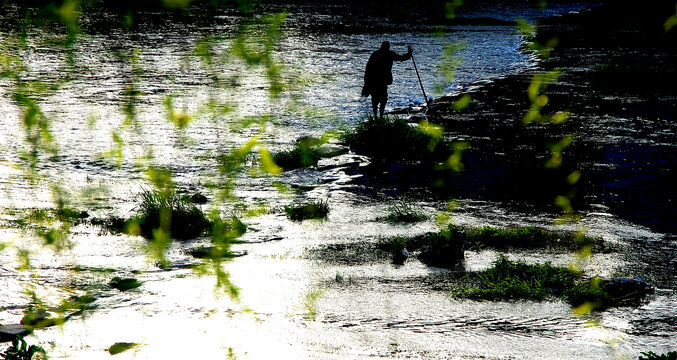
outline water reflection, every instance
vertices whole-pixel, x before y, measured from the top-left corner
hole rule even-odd
[[[31,275],[11,270],[17,265],[13,251],[2,252],[2,312],[0,323],[16,323],[28,299],[18,295],[33,273],[39,283],[58,295],[91,286],[98,287],[98,310],[82,321],[74,320],[63,327],[37,331],[35,337],[45,344],[53,342],[50,356],[89,359],[110,357],[104,350],[119,341],[142,343],[139,349],[118,356],[139,358],[226,357],[231,350],[239,358],[331,358],[416,357],[430,359],[449,357],[608,358],[615,354],[667,347],[675,330],[663,318],[672,319],[675,282],[672,243],[650,230],[615,217],[607,206],[597,205],[581,219],[591,231],[617,243],[636,238],[635,250],[662,270],[649,279],[660,287],[658,295],[636,313],[626,308],[596,315],[604,326],[586,327],[588,319],[572,315],[568,306],[558,301],[505,303],[458,301],[447,298],[446,283],[459,273],[428,267],[414,260],[399,268],[384,259],[368,263],[327,263],[308,255],[319,249],[372,245],[391,236],[419,234],[437,228],[431,221],[412,226],[393,226],[378,220],[385,214],[385,203],[402,195],[404,171],[396,183],[378,177],[366,158],[350,155],[337,164],[321,163],[318,170],[300,170],[284,174],[280,179],[310,198],[328,198],[331,209],[327,222],[290,223],[279,211],[251,220],[249,231],[237,249],[249,253],[227,265],[234,283],[243,287],[241,303],[213,295],[213,278],[198,278],[186,267],[194,261],[185,251],[207,241],[173,245],[169,255],[173,269],[161,272],[142,255],[143,240],[100,233],[98,228],[84,226],[75,230],[75,247],[61,259],[34,243],[36,269]],[[83,36],[76,46],[85,64],[71,82],[43,104],[53,117],[55,136],[63,141],[60,161],[46,166],[47,171],[74,188],[95,185],[107,188],[105,203],[92,214],[129,214],[144,177],[132,166],[115,167],[91,155],[110,149],[110,134],[124,116],[118,105],[124,96],[123,62],[112,53],[139,47],[144,73],[141,78],[139,112],[146,134],[129,134],[130,156],[142,155],[151,144],[157,160],[175,173],[177,184],[188,189],[207,182],[210,162],[195,160],[196,153],[218,152],[226,147],[250,137],[252,132],[228,132],[228,122],[201,118],[187,130],[197,146],[183,149],[172,126],[165,121],[162,101],[167,93],[183,96],[176,104],[190,111],[211,96],[235,96],[213,88],[209,75],[199,70],[191,46],[203,33],[226,34],[223,48],[238,19],[226,13],[204,29],[186,22],[160,21],[131,33],[110,31]],[[535,65],[530,57],[519,52],[520,37],[510,24],[451,26],[441,39],[421,31],[308,33],[304,11],[290,13],[289,35],[279,50],[293,66],[301,66],[321,81],[302,91],[302,101],[333,111],[336,120],[318,119],[312,123],[298,115],[282,115],[265,138],[275,148],[289,144],[302,134],[315,134],[357,121],[370,109],[366,99],[358,98],[367,54],[387,36],[395,48],[414,44],[425,85],[440,81],[435,66],[445,41],[463,39],[469,44],[461,54],[464,59],[454,83],[444,84],[449,92],[469,87],[476,81],[502,77]],[[505,158],[526,159],[532,148],[516,148],[511,133],[499,124],[478,121],[470,125],[449,127],[450,136],[471,138],[477,152],[467,155],[468,171],[462,183],[449,178],[450,193],[467,195],[455,209],[455,221],[461,225],[551,225],[554,212],[503,203],[508,185],[491,183],[505,173]],[[47,189],[26,188],[20,174],[11,170],[12,152],[4,151],[0,181],[13,195],[2,198],[2,206],[41,207],[52,201]],[[585,269],[604,276],[626,269],[641,275],[653,273],[648,265],[616,255],[597,255],[584,264]],[[246,176],[240,196],[249,203],[265,201],[276,209],[290,200],[270,190],[270,179]],[[422,101],[412,67],[405,63],[395,74],[400,85],[393,89],[392,104],[405,107]],[[56,73],[59,52],[32,45],[29,57],[34,73],[57,82],[62,74]],[[242,113],[257,113],[268,106],[261,76],[242,80]],[[0,101],[5,116],[0,123],[0,139],[5,149],[18,150],[18,115],[6,95]],[[104,286],[111,274],[92,270],[114,268],[117,275],[135,275],[145,286],[125,294]],[[516,252],[508,256],[535,261],[571,264],[572,255]],[[497,257],[493,251],[467,253],[466,270],[482,270]],[[610,163],[627,161],[614,147],[588,155],[593,161],[608,153]],[[71,284],[70,258],[87,269],[80,278],[81,284]],[[421,189],[412,175],[412,187],[420,188],[431,212],[446,206]],[[533,183],[514,183],[512,187],[549,203],[544,193],[531,193]],[[621,349],[605,347],[601,341],[623,337]],[[3,229],[2,238],[21,238],[23,234]],[[221,68],[226,78],[240,69]],[[658,255],[654,247],[657,240],[665,254]],[[636,163],[645,160],[640,150]],[[631,194],[642,189],[629,187]]]

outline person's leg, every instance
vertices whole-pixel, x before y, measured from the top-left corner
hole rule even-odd
[[[386,103],[388,99],[387,92],[387,85],[382,85],[375,88],[371,98],[374,99],[373,106],[374,115],[376,118],[377,105],[379,105],[380,114],[379,118],[383,118],[383,115]]]

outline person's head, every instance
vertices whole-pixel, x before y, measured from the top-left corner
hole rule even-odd
[[[390,45],[389,41],[383,41],[381,45],[381,49],[384,50],[389,50],[390,46]]]

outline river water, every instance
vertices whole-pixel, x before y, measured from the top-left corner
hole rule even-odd
[[[63,326],[36,331],[29,340],[46,348],[51,358],[96,359],[111,356],[104,350],[116,342],[134,342],[142,345],[116,357],[125,358],[352,359],[372,358],[469,359],[612,359],[638,355],[640,351],[664,352],[675,348],[677,295],[673,256],[677,251],[673,237],[623,220],[601,206],[582,215],[581,226],[608,241],[631,247],[636,255],[598,254],[583,261],[570,254],[536,251],[507,253],[513,258],[564,265],[579,262],[590,275],[648,275],[658,291],[639,308],[620,308],[585,316],[575,316],[568,305],[559,301],[506,303],[463,301],[450,298],[443,284],[452,271],[428,267],[415,260],[394,267],[387,258],[361,262],[360,249],[393,236],[413,235],[437,229],[431,220],[411,226],[392,225],[383,221],[390,196],[352,180],[368,159],[351,154],[320,163],[320,170],[296,170],[275,178],[243,176],[238,194],[247,204],[264,202],[274,209],[291,202],[294,196],[270,190],[274,179],[303,190],[297,197],[328,200],[331,211],[326,222],[291,223],[280,211],[246,220],[250,229],[235,250],[248,253],[226,265],[233,282],[242,289],[239,301],[215,294],[213,277],[199,277],[187,266],[194,261],[184,250],[206,243],[206,239],[174,244],[169,253],[171,270],[159,270],[145,258],[142,239],[102,233],[97,226],[81,225],[73,229],[73,247],[56,255],[24,231],[10,225],[14,215],[9,209],[39,208],[51,205],[51,194],[47,183],[30,184],[13,165],[23,145],[20,112],[8,93],[8,80],[2,80],[0,89],[1,207],[5,209],[0,234],[8,246],[0,256],[0,324],[18,323],[29,300],[24,290],[34,288],[44,299],[54,300],[95,288],[97,309],[86,317],[70,320]],[[180,189],[208,193],[204,186],[211,179],[214,154],[259,135],[273,151],[290,145],[297,138],[352,126],[369,113],[369,100],[359,96],[367,56],[385,40],[400,54],[411,44],[423,82],[431,97],[459,91],[538,66],[535,58],[519,50],[523,40],[509,19],[552,16],[581,8],[580,4],[557,5],[545,13],[522,6],[490,6],[471,8],[463,15],[470,23],[446,28],[441,36],[425,21],[405,25],[379,26],[351,26],[359,15],[337,6],[267,6],[266,12],[289,11],[278,55],[294,71],[311,79],[306,87],[293,90],[298,97],[269,101],[262,75],[235,76],[248,69],[231,63],[216,64],[214,72],[239,83],[236,88],[218,88],[193,51],[195,42],[207,35],[224,37],[213,49],[216,54],[230,43],[240,18],[232,11],[223,11],[212,21],[184,21],[165,14],[145,13],[143,25],[131,32],[104,28],[81,36],[76,43],[76,71],[59,69],[66,54],[41,43],[49,35],[37,30],[23,55],[32,76],[53,84],[69,76],[69,82],[39,103],[50,119],[60,150],[57,161],[41,163],[40,170],[73,193],[72,203],[94,216],[126,215],[135,208],[134,197],[147,182],[133,163],[152,148],[155,163],[170,168]],[[457,225],[536,225],[553,228],[554,213],[530,208],[517,210],[487,200],[459,199],[452,216]],[[239,105],[235,111],[221,117],[198,117],[185,132],[178,132],[166,120],[165,97],[173,94],[175,106],[193,114],[211,97]],[[389,109],[419,105],[424,101],[411,62],[395,63]],[[137,47],[141,74],[136,118],[142,125],[121,128],[128,64],[116,55]],[[444,79],[437,68],[445,44],[464,41],[454,79]],[[275,114],[266,131],[232,130],[235,115]],[[113,148],[111,131],[119,129],[126,142],[124,163],[117,168],[99,155]],[[135,276],[145,283],[138,290],[122,293],[103,285],[114,276]],[[465,270],[485,269],[498,255],[495,251],[466,252]],[[445,208],[447,199],[425,198],[411,199],[433,214]],[[18,249],[31,249],[33,270],[16,270]],[[284,107],[297,99],[310,116],[303,116]],[[386,16],[373,22],[389,23]],[[212,205],[229,212],[228,206]]]

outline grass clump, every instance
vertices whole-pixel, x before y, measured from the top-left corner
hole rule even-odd
[[[385,248],[389,251],[392,252],[398,252],[404,250],[407,246],[407,240],[401,237],[396,237],[389,240]]]
[[[351,131],[343,135],[343,141],[355,152],[388,162],[427,162],[444,161],[451,154],[450,147],[446,142],[423,131],[420,127],[412,125],[397,117],[370,118],[360,123]]]
[[[193,203],[185,199],[173,192],[161,191],[143,190],[139,195],[140,199],[140,203],[137,209],[137,215],[126,222],[126,233],[139,234],[146,238],[153,239],[155,230],[160,229],[169,234],[176,239],[189,239],[199,236],[211,227],[209,221],[203,211]]]
[[[594,310],[603,309],[614,306],[638,306],[646,294],[653,292],[653,288],[641,279],[636,277],[606,278],[596,276],[584,282],[581,282],[575,287],[569,290],[564,294],[568,302],[577,308],[576,311],[585,313]]]
[[[662,354],[656,354],[650,351],[651,352],[641,352],[641,356],[639,356],[638,360],[677,360],[677,351],[672,351]]]
[[[398,201],[388,207],[388,214],[385,218],[386,221],[390,223],[412,223],[419,222],[427,220],[429,216],[425,214],[423,210],[420,206],[403,201]]]
[[[396,237],[376,245],[379,250],[391,253],[396,260],[401,255],[402,251],[406,249],[408,258],[410,253],[418,253],[417,258],[428,265],[437,267],[452,268],[457,266],[464,258],[465,245],[462,237],[454,233],[455,229],[451,227],[436,233],[431,232],[411,238]]]
[[[514,300],[525,299],[541,301],[552,295],[560,295],[576,286],[576,282],[583,275],[579,272],[571,269],[553,266],[549,263],[543,264],[529,264],[519,261],[513,262],[502,256],[490,268],[482,272],[470,275],[466,278],[473,284],[466,287],[460,287],[452,292],[454,296],[478,300]]]
[[[28,345],[22,336],[18,336],[12,341],[12,345],[4,350],[0,355],[0,359],[7,360],[40,360],[47,359],[46,351],[42,348],[36,345]]]
[[[327,217],[329,210],[328,202],[325,200],[317,200],[309,203],[294,205],[289,205],[284,208],[287,217],[293,221],[302,221],[308,219],[323,219]]]
[[[318,161],[322,158],[322,154],[318,149],[322,142],[321,140],[313,138],[303,138],[298,140],[292,149],[275,153],[273,156],[273,161],[284,170],[290,170],[307,167],[316,166]]]
[[[569,250],[576,251],[586,248],[597,251],[607,251],[608,247],[601,238],[588,236],[581,233],[571,232],[559,232],[549,231],[535,227],[503,228],[492,227],[472,228],[464,228],[456,227],[459,231],[463,231],[467,242],[473,244],[478,243],[484,246],[498,249],[511,248],[535,248],[539,247],[562,248]]]
[[[479,300],[531,300],[540,301],[552,296],[559,297],[574,307],[574,312],[583,314],[598,310],[602,310],[612,306],[619,306],[638,305],[643,296],[650,292],[649,286],[635,278],[608,278],[595,277],[584,281],[582,272],[569,268],[552,266],[551,264],[528,264],[521,261],[511,261],[502,255],[490,268],[482,272],[467,275],[465,279],[469,282],[469,286],[460,286],[452,291],[452,295],[458,297]]]
[[[438,234],[430,233],[409,240],[409,242],[419,247],[425,245],[443,232],[445,236],[452,238],[455,242],[463,242],[468,249],[480,249],[484,248],[503,249],[516,248],[529,249],[540,248],[563,249],[573,251],[589,250],[591,252],[609,252],[614,249],[605,243],[602,238],[589,236],[575,232],[560,232],[550,231],[535,227],[500,228],[494,227],[485,227],[477,228],[456,226],[452,224]]]
[[[419,259],[428,265],[440,267],[454,267],[464,260],[464,251],[465,247],[464,242],[449,229],[442,229],[439,233],[429,234],[423,238],[418,246],[422,248],[421,252],[418,256]]]

